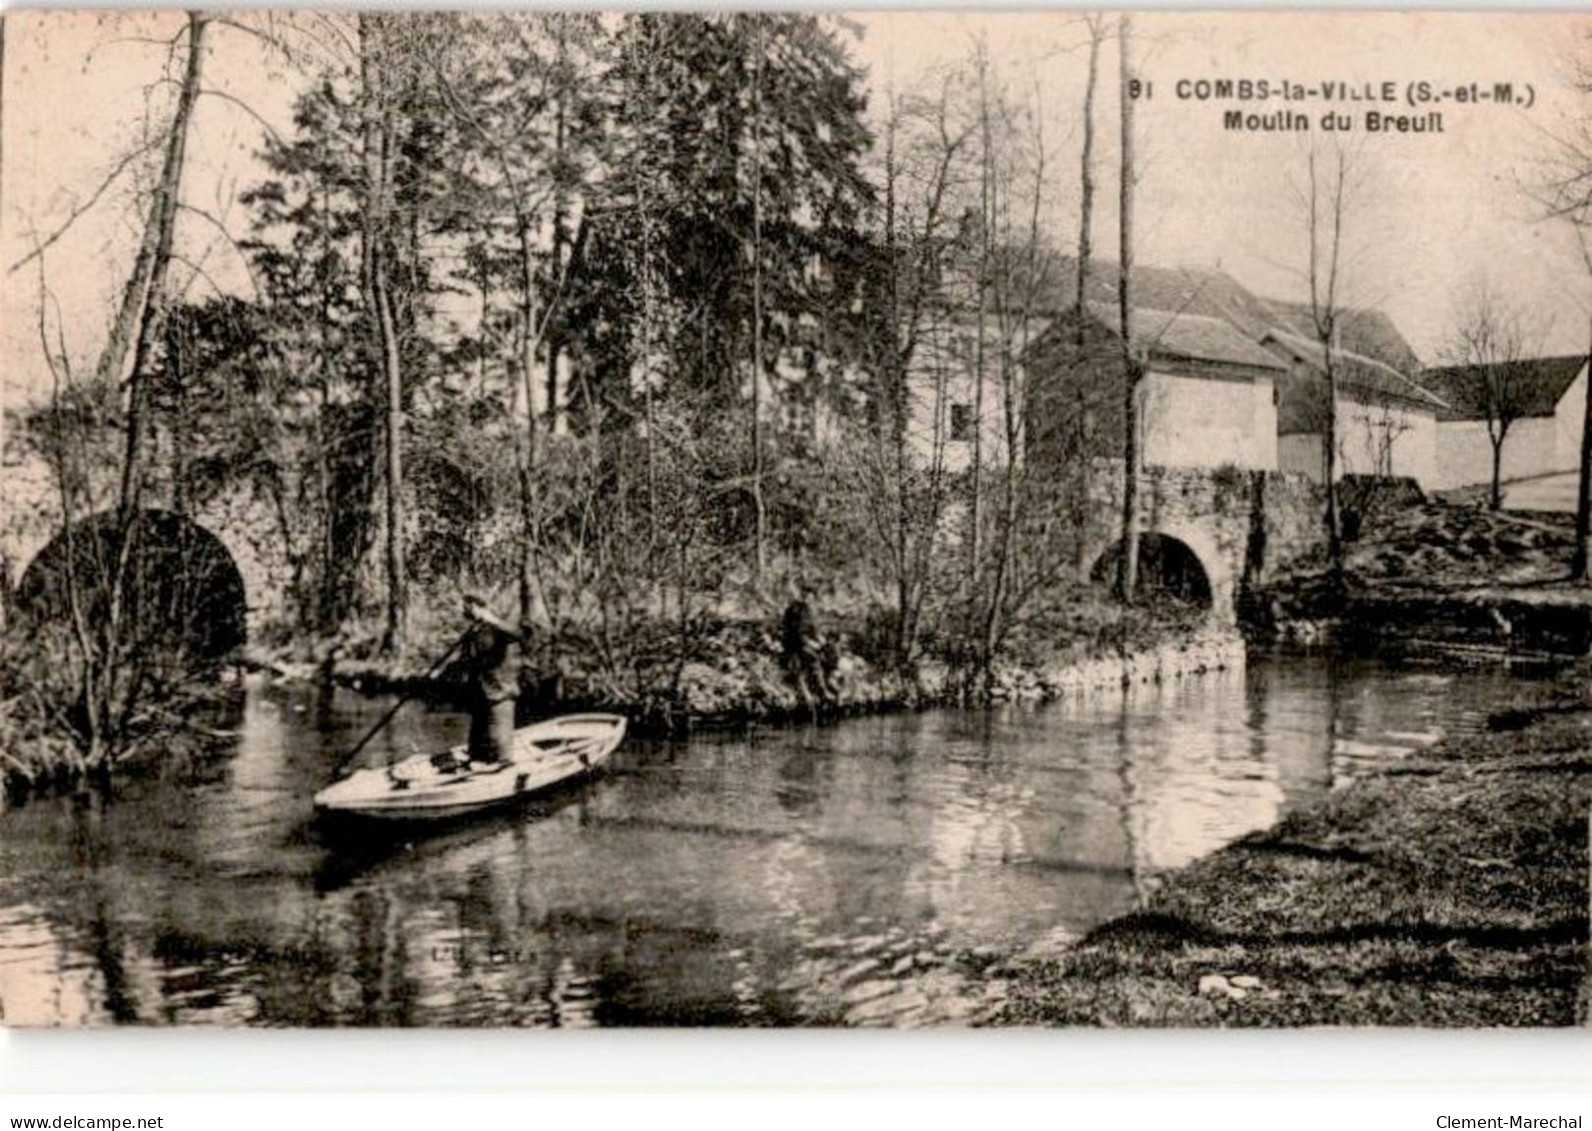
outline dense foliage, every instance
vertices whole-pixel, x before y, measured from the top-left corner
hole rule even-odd
[[[26,421],[25,436],[56,479],[64,514],[115,513],[107,543],[139,561],[140,507],[199,518],[224,510],[285,565],[275,641],[300,649],[424,656],[456,626],[459,591],[482,588],[536,629],[543,672],[577,656],[591,687],[674,683],[731,621],[768,623],[803,582],[876,665],[910,681],[925,656],[947,662],[975,692],[1002,655],[1041,647],[1033,635],[1074,599],[1082,478],[1038,478],[1022,458],[1028,400],[1020,358],[1044,318],[1052,253],[1039,228],[1048,193],[1043,130],[1030,96],[1013,97],[980,46],[967,63],[871,107],[843,19],[816,14],[393,14],[316,17],[326,51],[291,56],[304,76],[290,131],[262,137],[258,179],[241,193],[248,229],[237,242],[254,286],[249,296],[165,283],[172,245],[150,239],[151,282],[128,284],[126,348],[87,377],[59,356],[56,396]],[[84,638],[76,697],[138,637],[123,614],[137,605],[133,572],[87,563],[68,580],[117,613],[103,640]],[[151,232],[174,223],[188,120],[176,119],[165,143],[167,186],[147,217]],[[182,94],[191,101],[202,80],[195,62]],[[195,48],[210,17],[189,20]]]

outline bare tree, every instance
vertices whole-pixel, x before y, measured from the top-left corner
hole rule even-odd
[[[1099,13],[1092,13],[1085,16],[1089,39],[1088,65],[1082,112],[1083,133],[1080,160],[1080,209],[1076,279],[1075,316],[1077,320],[1077,345],[1084,345],[1087,293],[1092,254],[1092,232],[1095,185],[1094,177],[1095,103],[1098,85],[1100,52],[1107,33],[1106,17]]]
[[[1345,245],[1347,224],[1361,179],[1354,153],[1336,140],[1324,154],[1313,139],[1306,154],[1304,180],[1292,184],[1307,246],[1302,274],[1309,293],[1310,329],[1320,351],[1325,403],[1322,419],[1323,474],[1326,501],[1323,517],[1334,584],[1341,585],[1343,564],[1342,534],[1337,477],[1339,461],[1338,415],[1341,323],[1346,309],[1343,297],[1348,256]]]
[[[969,113],[974,144],[960,247],[972,292],[972,324],[965,357],[972,389],[968,518],[958,652],[963,694],[987,697],[993,689],[994,662],[1028,606],[1071,563],[1055,544],[1065,531],[1050,469],[1035,474],[1025,454],[1033,403],[1028,355],[1049,312],[1045,300],[1053,292],[1057,263],[1046,240],[1047,189],[1051,174],[1040,91],[1018,89],[991,65],[985,42],[976,40],[970,64]]]
[[[750,482],[754,511],[754,583],[761,590],[766,564],[767,508],[763,487],[763,456],[761,387],[765,378],[763,341],[762,240],[763,212],[763,112],[762,101],[764,50],[763,13],[753,13],[754,28],[752,80],[752,140],[753,229],[751,246],[753,306],[752,320],[753,358],[750,401],[752,462]]]
[[[373,12],[360,12],[357,17],[363,125],[364,221],[362,239],[365,300],[372,322],[373,352],[385,393],[384,418],[386,530],[385,559],[387,583],[383,650],[400,650],[404,640],[407,602],[405,569],[402,441],[403,425],[403,378],[396,322],[392,305],[390,270],[384,245],[390,223],[392,192],[391,154],[395,146],[393,91],[396,44],[387,17]]]
[[[1122,546],[1117,583],[1122,602],[1133,602],[1137,583],[1139,539],[1138,534],[1138,488],[1142,454],[1140,450],[1139,388],[1144,368],[1133,344],[1132,272],[1134,255],[1133,212],[1135,185],[1134,158],[1134,110],[1135,92],[1131,59],[1131,17],[1125,13],[1119,17],[1118,35],[1120,54],[1120,147],[1119,208],[1120,238],[1118,295],[1124,406],[1124,475],[1122,523]]]
[[[945,232],[951,201],[962,179],[969,140],[976,127],[958,114],[959,81],[949,74],[929,96],[891,94],[882,128],[880,277],[871,277],[860,337],[861,354],[871,376],[870,398],[878,416],[866,436],[845,447],[847,466],[881,545],[894,600],[894,663],[904,674],[914,669],[922,619],[945,502],[946,394],[951,365],[952,299],[946,286],[951,248]]]
[[[146,480],[145,450],[149,425],[149,364],[163,325],[167,274],[170,266],[189,129],[200,88],[207,16],[191,11],[186,27],[188,46],[187,62],[172,121],[166,133],[166,153],[135,263],[111,337],[101,355],[98,371],[103,383],[116,384],[123,374],[129,334],[135,334],[127,387],[120,486],[109,568],[102,571],[103,602],[88,635],[79,634],[84,651],[84,707],[88,718],[84,730],[91,765],[109,756],[114,734],[124,729],[142,681],[137,650],[129,647],[135,632],[128,625],[139,557],[139,507]],[[63,514],[68,530],[78,516]],[[63,504],[71,501],[63,486]],[[68,557],[77,552],[69,541]]]
[[[1033,516],[1036,495],[1027,489],[1027,461],[1022,457],[1030,402],[1027,366],[1023,363],[1038,326],[1042,297],[1049,291],[1051,258],[1046,252],[1041,228],[1048,168],[1041,97],[1036,89],[1028,106],[1002,104],[1005,159],[1001,166],[992,211],[1003,251],[992,279],[997,335],[996,378],[1000,395],[1003,449],[1000,464],[1001,507],[993,528],[979,659],[988,694],[994,657],[1029,593],[1020,593],[1014,585],[1020,554],[1020,537]]]
[[[1089,316],[1087,304],[1090,273],[1092,268],[1095,185],[1095,112],[1099,83],[1100,53],[1111,29],[1105,14],[1092,12],[1084,17],[1089,39],[1087,73],[1082,107],[1083,131],[1080,157],[1080,207],[1073,317],[1075,322],[1074,348],[1081,359],[1087,347]],[[1086,540],[1082,533],[1088,522],[1090,461],[1085,454],[1090,415],[1087,403],[1086,383],[1079,375],[1067,383],[1072,393],[1069,404],[1053,414],[1053,422],[1064,429],[1063,444],[1072,450],[1077,473],[1068,491],[1068,519],[1076,531],[1072,556],[1075,571],[1083,571]]]
[[[975,324],[971,455],[969,477],[969,528],[966,564],[966,619],[963,643],[971,645],[977,618],[978,576],[982,542],[983,447],[987,328],[994,235],[991,216],[994,168],[996,156],[992,117],[992,78],[987,40],[981,36],[974,47],[978,128],[980,140],[977,235],[978,247],[975,280],[977,314]]]
[[[1592,113],[1586,108],[1592,99],[1592,33],[1584,33],[1577,46],[1580,53],[1569,61],[1571,89],[1579,96],[1577,109],[1557,134],[1547,134],[1547,152],[1534,179],[1524,189],[1547,217],[1561,221],[1572,233],[1575,251],[1586,282],[1592,285]],[[1586,581],[1592,564],[1592,395],[1588,395],[1582,422],[1574,547],[1570,571],[1574,580]],[[1588,362],[1592,365],[1592,296],[1588,296]]]
[[[505,367],[511,419],[510,439],[517,489],[516,583],[520,619],[528,624],[537,602],[540,489],[536,375],[545,354],[549,374],[556,364],[548,339],[552,323],[560,314],[577,252],[585,245],[587,208],[580,192],[583,163],[557,118],[565,112],[563,87],[573,81],[563,21],[576,17],[556,13],[530,17],[493,15],[478,17],[485,35],[453,37],[450,51],[435,59],[434,77],[450,114],[459,122],[479,165],[471,167],[496,217],[483,217],[489,226],[502,222],[507,230],[514,326]],[[519,73],[533,62],[536,86],[531,97],[513,101],[480,96],[479,87],[494,89],[526,81]],[[542,218],[551,204],[554,218],[551,246],[544,240]],[[547,406],[551,417],[555,392],[549,382]],[[560,235],[577,212],[574,234]],[[541,42],[537,35],[551,36],[552,46]],[[481,46],[501,42],[501,50]]]
[[[1397,400],[1389,395],[1377,398],[1377,403],[1369,406],[1363,422],[1366,433],[1366,448],[1371,457],[1372,474],[1378,479],[1390,479],[1394,476],[1396,447],[1400,438],[1412,429]]]
[[[1528,332],[1524,313],[1504,300],[1485,278],[1474,281],[1457,303],[1446,353],[1447,362],[1463,371],[1458,377],[1466,384],[1455,392],[1460,399],[1475,406],[1484,415],[1491,452],[1489,507],[1495,510],[1501,508],[1502,456],[1510,430],[1526,409],[1531,395],[1529,359],[1535,336]]]

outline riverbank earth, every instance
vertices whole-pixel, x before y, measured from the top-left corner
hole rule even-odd
[[[778,638],[778,609],[700,616],[683,636],[678,626],[656,619],[635,624],[620,649],[569,634],[543,634],[533,651],[522,713],[538,716],[577,710],[616,711],[630,717],[633,733],[668,734],[708,728],[808,719],[809,713],[784,665]],[[1093,588],[1069,594],[994,664],[988,692],[992,701],[1046,702],[1080,691],[1176,678],[1242,665],[1242,641],[1234,630],[1208,626],[1200,609],[1174,602],[1126,607]],[[819,623],[835,646],[832,680],[837,696],[829,714],[848,715],[943,705],[958,701],[962,690],[951,660],[932,640],[907,674],[891,663],[888,628],[877,607],[818,607]],[[367,694],[416,693],[440,700],[462,696],[462,689],[428,678],[425,665],[448,647],[447,631],[440,622],[399,658],[379,655],[374,633],[254,652],[249,664],[279,682],[325,681]]]
[[[1441,742],[1174,873],[1139,911],[1100,926],[1062,955],[1011,969],[1011,994],[991,1021],[998,1024],[1221,1027],[1230,1026],[1383,1025],[1438,1027],[1567,1026],[1585,1017],[1588,967],[1588,824],[1592,801],[1592,711],[1582,694],[1567,691],[1558,700],[1495,716],[1491,735]]]
[[[1592,588],[1570,579],[1569,568],[1573,545],[1573,515],[1492,511],[1483,506],[1417,498],[1374,498],[1346,524],[1341,589],[1334,586],[1324,558],[1303,562],[1276,579],[1247,607],[1249,635],[1310,641],[1338,636],[1348,648],[1372,641],[1379,647],[1441,648],[1458,658],[1467,652],[1490,655],[1583,656],[1592,648]]]

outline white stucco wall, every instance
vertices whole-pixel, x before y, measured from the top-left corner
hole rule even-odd
[[[938,445],[942,467],[949,472],[961,472],[971,465],[973,445],[971,440],[952,440],[953,406],[965,405],[970,413],[978,400],[976,353],[976,337],[969,328],[961,324],[937,322],[921,329],[909,374],[909,440],[911,457],[920,468],[931,465]],[[1007,446],[1003,390],[997,354],[992,344],[986,351],[982,401],[981,456],[986,467],[1006,460]],[[1022,438],[1018,437],[1017,452],[1022,451]]]
[[[944,439],[943,465],[948,471],[959,472],[971,466],[974,445],[971,439],[961,440],[951,438],[953,406],[964,404],[971,413],[979,400],[975,372],[963,372],[952,375],[945,381],[943,433]],[[1005,464],[1007,456],[1007,445],[1002,382],[992,362],[983,379],[980,455],[984,466]],[[930,427],[926,436],[925,455],[932,452],[932,421],[933,397],[915,398],[916,410]],[[1016,447],[1021,450],[1021,436]]]
[[[1409,406],[1390,404],[1368,404],[1340,399],[1335,421],[1338,457],[1334,468],[1337,479],[1349,474],[1410,476],[1425,490],[1438,489],[1438,426],[1434,413]],[[1314,432],[1277,437],[1279,470],[1300,473],[1319,483],[1324,475],[1322,437]]]
[[[1227,465],[1249,469],[1274,470],[1278,467],[1277,430],[1272,380],[1266,379],[1225,380],[1178,376],[1152,370],[1144,379],[1141,406],[1145,463],[1152,466],[1210,468]]]
[[[1399,403],[1365,403],[1341,399],[1337,406],[1338,474],[1409,476],[1413,478],[1425,489],[1431,489],[1437,478],[1436,414]]]
[[[1572,470],[1577,466],[1587,385],[1586,366],[1561,396],[1553,416],[1524,418],[1512,423],[1503,444],[1500,474],[1503,481],[1526,480]],[[1438,426],[1437,490],[1490,484],[1492,454],[1486,421],[1441,421]]]
[[[1438,459],[1436,489],[1442,490],[1490,483],[1492,470],[1492,450],[1485,421],[1445,421],[1438,424]],[[1502,449],[1501,476],[1505,481],[1542,475],[1567,467],[1560,453],[1562,443],[1560,421],[1554,417],[1518,419],[1511,425]],[[1573,466],[1573,455],[1568,466]]]
[[[1578,467],[1588,379],[1587,367],[1583,366],[1580,373],[1561,397],[1555,412],[1556,440],[1556,467],[1551,470],[1570,470]]]

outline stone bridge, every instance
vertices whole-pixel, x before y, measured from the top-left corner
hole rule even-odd
[[[1145,467],[1139,488],[1139,521],[1141,536],[1158,536],[1162,543],[1196,561],[1208,591],[1213,621],[1235,624],[1238,597],[1245,587],[1267,583],[1279,568],[1325,546],[1322,516],[1325,501],[1321,488],[1302,475],[1226,467],[1203,469]],[[1124,476],[1121,460],[1096,460],[1090,484],[1092,518],[1085,538],[1083,560],[1087,568],[1099,572],[1119,549]]]
[[[285,610],[289,577],[288,561],[268,507],[250,491],[236,492],[219,497],[192,512],[179,515],[165,508],[165,493],[154,485],[145,513],[154,531],[152,542],[183,546],[185,555],[197,555],[228,604],[243,607],[216,610],[217,614],[239,618],[251,638],[261,625],[280,619]],[[0,461],[0,568],[6,600],[0,600],[0,624],[7,615],[12,598],[28,591],[30,569],[65,553],[61,505],[50,469],[41,461],[8,450]],[[88,494],[101,505],[84,507],[72,515],[75,529],[90,529],[110,515],[115,500],[114,483],[97,483]]]
[[[1229,468],[1187,469],[1149,467],[1140,480],[1140,524],[1149,552],[1146,574],[1180,556],[1196,563],[1216,623],[1234,624],[1237,599],[1244,586],[1266,582],[1277,568],[1318,548],[1322,544],[1321,490],[1303,476]],[[259,627],[284,616],[290,570],[268,506],[249,491],[222,496],[191,513],[177,515],[153,505],[164,538],[183,530],[188,547],[216,544],[225,554],[206,551],[220,573],[236,572],[216,582],[244,603],[242,614],[248,637],[256,637]],[[6,594],[23,592],[29,567],[48,557],[64,525],[48,467],[10,455],[0,465],[0,557]],[[1084,569],[1101,571],[1118,545],[1123,481],[1121,461],[1097,460],[1090,479],[1091,513],[1082,541]],[[95,511],[73,515],[77,523],[93,522]]]

